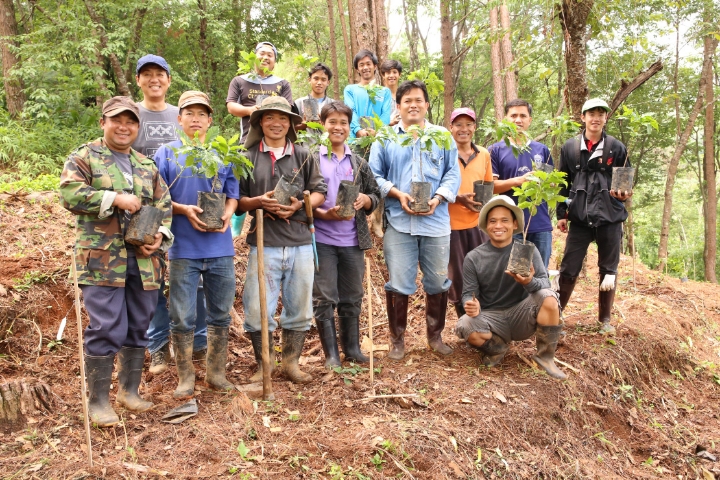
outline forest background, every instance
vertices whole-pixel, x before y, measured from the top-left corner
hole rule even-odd
[[[316,59],[330,65],[335,75],[327,93],[341,99],[343,86],[355,81],[351,58],[360,48],[371,48],[381,58],[399,59],[404,66],[403,79],[411,77],[427,81],[431,94],[430,121],[445,125],[453,108],[466,105],[478,113],[477,143],[487,147],[505,132],[500,122],[504,101],[520,96],[535,106],[530,135],[550,146],[557,162],[560,145],[578,131],[579,108],[588,97],[605,97],[613,108],[607,131],[628,145],[630,161],[637,169],[635,195],[628,205],[631,215],[626,225],[625,254],[636,255],[646,264],[680,277],[717,282],[717,172],[720,162],[717,103],[720,80],[716,50],[720,34],[717,0],[543,0],[539,1],[417,0],[329,0],[325,3],[308,0],[162,0],[0,0],[0,37],[3,89],[0,93],[0,191],[54,189],[65,158],[77,146],[99,136],[99,104],[117,93],[142,99],[134,80],[136,59],[150,52],[164,56],[172,67],[169,102],[174,104],[183,91],[196,88],[208,93],[215,108],[215,121],[226,131],[238,130],[238,120],[228,114],[224,104],[229,84],[243,58],[260,40],[273,42],[282,53],[275,73],[290,80],[296,99],[309,91],[304,65]]]

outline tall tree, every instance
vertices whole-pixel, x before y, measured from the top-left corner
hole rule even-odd
[[[714,137],[715,133],[713,65],[712,60],[708,64],[707,70],[703,72],[705,76],[705,103],[704,142],[704,183],[703,187],[704,227],[705,238],[703,255],[704,261],[704,272],[705,280],[717,284],[716,271],[717,237],[717,202],[716,179],[715,148]],[[704,57],[712,59],[715,53],[718,41],[711,32],[704,35]],[[713,15],[710,6],[706,5],[704,12],[704,21],[707,26],[713,25]]]
[[[99,40],[100,48],[101,52],[107,50],[108,46],[108,37],[102,19],[96,10],[92,0],[84,0],[87,12],[95,27]],[[120,95],[127,96],[132,96],[121,64],[115,52],[110,52],[106,55],[110,62],[117,84],[117,90]]]
[[[12,72],[15,67],[19,64],[19,60],[12,50],[11,46],[15,46],[15,40],[18,34],[18,31],[13,0],[0,0],[0,52],[2,56],[2,74],[4,81],[4,86],[8,111],[12,117],[18,117],[22,112],[25,101],[24,86],[22,80],[14,76]]]
[[[389,34],[387,22],[387,17],[384,4],[384,0],[370,0],[370,3],[373,9],[375,24],[375,32],[376,36],[375,41],[377,50],[376,53],[380,62],[388,58],[389,50],[388,42]]]
[[[499,7],[500,21],[501,27],[503,31],[503,35],[501,41],[501,48],[503,68],[503,74],[505,86],[506,98],[506,102],[518,98],[517,89],[517,84],[515,75],[514,64],[511,41],[511,27],[509,11],[506,4],[502,3]]]
[[[504,117],[504,87],[502,77],[502,66],[498,16],[498,9],[493,7],[490,11],[491,50],[492,79],[494,90],[494,100],[495,117],[498,122]]]
[[[588,95],[586,59],[587,42],[591,36],[588,27],[588,18],[593,7],[595,0],[563,0],[560,10],[560,18],[565,40],[565,53],[567,101],[574,121],[580,122],[581,109]]]
[[[455,82],[453,76],[453,28],[452,19],[450,13],[450,0],[440,0],[441,26],[441,47],[443,68],[444,94],[443,92],[444,115],[444,124],[448,127],[450,117],[454,106]]]
[[[330,47],[332,67],[334,73],[333,78],[333,92],[335,100],[340,98],[338,62],[337,53],[336,42],[334,13],[333,0],[327,0],[330,41]]]
[[[347,23],[345,19],[345,10],[343,6],[342,0],[337,0],[338,4],[339,16],[345,49],[346,55],[346,61],[348,73],[348,83],[353,83],[353,66],[352,61],[353,57],[351,40],[348,37],[347,27]]]

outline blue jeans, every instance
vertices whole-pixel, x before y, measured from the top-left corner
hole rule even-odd
[[[158,300],[154,315],[150,323],[147,333],[149,340],[147,349],[152,354],[159,350],[169,342],[170,326],[170,316],[167,304],[168,302],[163,293],[165,286],[165,281],[162,279],[158,297]],[[195,331],[193,351],[199,351],[207,348],[207,334],[206,311],[205,301],[202,280],[197,290],[197,299]]]
[[[527,236],[527,241],[533,242],[540,254],[547,271],[552,250],[552,231],[547,232],[541,232],[529,233]],[[522,234],[515,234],[513,238],[520,241],[524,240]]]
[[[206,324],[218,327],[228,327],[231,322],[230,311],[233,305],[235,296],[235,270],[232,256],[223,257],[204,259],[175,259],[171,261],[170,276],[170,329],[172,333],[182,334],[194,331],[196,326],[197,302],[197,291],[201,275],[203,283],[206,302]]]
[[[314,256],[311,244],[294,247],[264,247],[265,281],[269,331],[274,331],[278,325],[275,314],[281,293],[283,306],[279,321],[281,328],[289,330],[305,331],[309,330],[313,314],[312,298],[314,275]],[[247,332],[261,331],[260,298],[258,277],[257,246],[251,246],[243,295],[243,300],[245,317],[244,328]]]
[[[422,284],[426,294],[433,295],[449,290],[452,282],[448,278],[448,267],[450,255],[450,235],[439,237],[415,236],[408,233],[400,233],[389,224],[384,237],[384,254],[389,276],[389,281],[385,286],[386,290],[406,295],[410,295],[416,292],[416,282],[418,262],[423,275]]]

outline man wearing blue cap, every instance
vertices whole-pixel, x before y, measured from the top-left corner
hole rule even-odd
[[[163,57],[149,53],[138,60],[136,68],[136,83],[143,93],[143,100],[137,103],[140,123],[138,136],[131,147],[151,159],[162,145],[178,140],[177,130],[181,127],[178,122],[179,108],[166,102],[166,95],[171,83],[171,73],[169,65]],[[148,329],[149,342],[147,347],[151,357],[150,373],[159,374],[167,370],[170,357],[170,321],[167,300],[164,294],[165,284],[162,278],[157,307]],[[207,339],[206,312],[203,292],[201,283],[197,296],[197,318],[193,351],[193,358],[201,360],[205,358]]]
[[[258,96],[282,96],[293,106],[291,86],[288,81],[272,74],[278,58],[278,52],[275,46],[269,42],[259,42],[254,51],[260,62],[256,67],[255,71],[234,77],[230,84],[226,101],[228,112],[233,115],[241,118],[241,139],[243,143],[249,132],[250,124],[250,115],[259,107]]]

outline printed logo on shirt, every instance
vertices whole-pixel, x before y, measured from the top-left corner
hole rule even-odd
[[[533,158],[535,164],[538,168],[544,163],[543,161],[543,157],[541,156],[542,155],[536,154]]]
[[[149,158],[153,158],[155,154],[159,149],[160,148],[146,148],[144,154],[145,156]]]
[[[145,141],[163,141],[165,142],[175,140],[177,139],[175,124],[171,122],[161,121],[148,121],[143,124],[145,137]]]
[[[524,173],[529,172],[531,171],[529,167],[525,166],[522,166],[517,169],[518,173]]]
[[[132,173],[124,172],[121,172],[130,186],[132,190],[133,187],[133,178]]]

